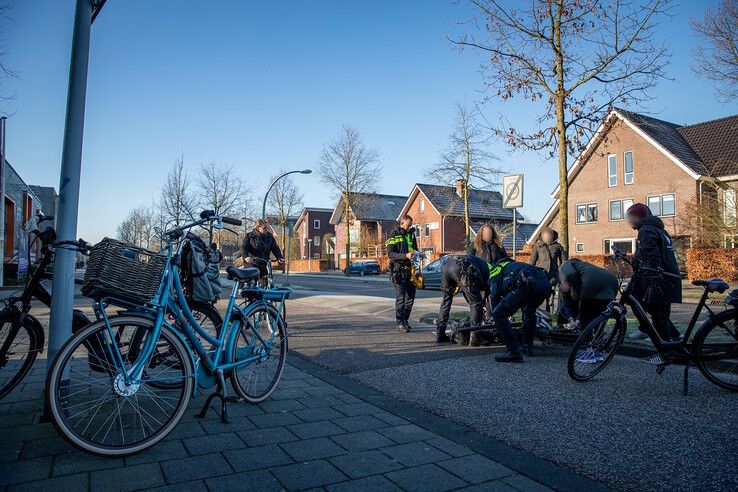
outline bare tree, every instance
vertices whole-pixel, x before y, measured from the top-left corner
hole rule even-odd
[[[227,216],[237,218],[243,212],[245,204],[251,201],[252,190],[242,181],[232,166],[212,162],[201,165],[197,182],[201,208],[215,211],[216,215]],[[220,245],[220,234],[217,234],[216,242]],[[213,235],[210,230],[211,240]]]
[[[144,248],[151,249],[152,245],[155,240],[153,231],[155,218],[153,208],[146,206],[139,206],[132,210],[126,218],[118,227],[118,239],[136,246]]]
[[[195,214],[196,202],[192,191],[191,180],[184,167],[184,161],[183,157],[179,157],[174,163],[167,176],[166,181],[162,189],[161,197],[159,203],[163,217],[167,224],[172,224],[176,227],[194,218]]]
[[[0,76],[4,76],[5,78],[16,77],[17,73],[10,68],[4,61],[8,51],[5,45],[6,26],[14,23],[9,14],[14,2],[11,0],[0,0]],[[0,100],[4,100],[11,99],[11,96],[0,96]]]
[[[358,194],[371,191],[377,183],[381,168],[379,161],[379,150],[368,147],[363,143],[357,130],[348,125],[344,125],[337,137],[324,145],[319,160],[319,172],[322,182],[334,189],[343,205],[346,224],[346,243],[345,248],[347,273],[350,262],[350,231],[352,220],[352,208],[356,206],[355,201]]]
[[[470,188],[486,189],[498,184],[498,180],[503,171],[496,165],[498,160],[489,150],[489,144],[492,137],[485,127],[480,124],[480,114],[478,108],[470,109],[459,103],[457,104],[453,130],[449,137],[449,146],[440,156],[440,161],[433,167],[428,170],[429,176],[434,180],[440,183],[450,185],[461,182],[461,192],[464,208],[465,230],[465,245],[468,249],[470,238],[469,193]]]
[[[683,221],[679,221],[683,230],[676,230],[674,235],[689,235],[693,246],[702,247],[724,247],[727,238],[732,242],[738,240],[738,191],[722,180],[713,177],[710,181],[704,181],[699,196],[687,203]]]
[[[708,8],[702,20],[692,19],[691,23],[693,28],[703,43],[693,51],[697,64],[694,68],[697,73],[715,82],[717,95],[726,102],[730,101],[738,97],[738,0],[723,0],[721,5],[715,10]]]
[[[269,195],[269,213],[276,218],[281,230],[280,240],[283,253],[287,258],[287,230],[286,226],[288,219],[299,211],[302,207],[304,195],[295,184],[291,176],[286,176],[274,184]],[[281,170],[270,178],[270,182],[274,182],[277,177],[285,173],[285,170]]]
[[[668,14],[673,0],[536,0],[503,4],[501,0],[468,0],[477,15],[464,24],[471,27],[471,32],[451,40],[459,49],[470,48],[485,55],[482,74],[489,97],[505,101],[518,96],[538,106],[541,113],[531,130],[519,130],[503,118],[492,127],[495,134],[505,139],[511,147],[539,151],[558,159],[560,237],[564,246],[568,249],[568,156],[582,150],[609,108],[616,104],[636,104],[648,98],[648,91],[664,76],[669,54],[664,45],[655,39],[654,28],[662,17]]]

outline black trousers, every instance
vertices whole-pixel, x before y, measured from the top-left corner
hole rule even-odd
[[[605,300],[585,299],[580,302],[578,317],[581,329],[584,329],[593,321],[606,310],[610,302],[611,301]]]
[[[547,279],[542,278],[531,288],[516,288],[506,294],[494,308],[491,314],[496,326],[498,336],[505,344],[510,352],[517,354],[522,352],[523,344],[532,345],[535,336],[536,324],[536,309],[546,298],[550,293],[550,285]],[[522,313],[523,323],[522,330],[523,334],[522,341],[512,328],[509,319],[519,309]]]
[[[660,302],[656,303],[644,304],[644,308],[652,318],[652,322],[656,331],[661,339],[667,341],[671,339],[675,339],[680,337],[680,334],[670,318],[671,308],[671,303],[667,302]]]
[[[476,291],[469,289],[469,291],[462,290],[463,294],[469,305],[471,313],[471,325],[479,325],[483,319],[484,311],[485,293],[480,291]],[[445,330],[449,317],[450,310],[454,295],[454,290],[444,290],[444,296],[441,303],[437,323],[439,329]]]
[[[395,283],[396,298],[395,301],[395,308],[396,322],[399,324],[407,323],[411,313],[415,298],[416,292],[416,287],[410,280],[405,282],[399,282]]]

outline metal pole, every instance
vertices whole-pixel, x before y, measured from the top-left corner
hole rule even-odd
[[[94,3],[90,0],[77,0],[76,4],[69,75],[68,94],[59,189],[59,202],[57,222],[57,237],[61,240],[75,240],[77,230],[78,208],[86,93],[91,23]],[[63,344],[71,335],[71,326],[74,292],[75,259],[76,253],[66,249],[57,249],[54,264],[47,366],[48,370],[56,354]]]
[[[516,231],[517,219],[516,221],[517,208],[513,208],[513,260],[517,259],[516,258],[517,249],[516,240]]]
[[[6,137],[6,128],[7,118],[4,116],[0,118],[0,206],[0,286],[4,286],[4,274],[5,252],[5,185]]]

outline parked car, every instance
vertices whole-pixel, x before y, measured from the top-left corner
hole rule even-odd
[[[424,290],[441,290],[441,266],[447,261],[450,256],[443,256],[436,260],[428,264],[421,269],[424,281]]]
[[[350,266],[349,274],[357,274],[361,276],[372,274],[378,275],[381,274],[381,267],[377,261],[371,260],[359,260],[351,263]]]

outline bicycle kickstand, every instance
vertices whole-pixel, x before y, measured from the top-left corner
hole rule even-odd
[[[235,397],[227,396],[225,388],[226,388],[222,370],[218,370],[216,373],[217,383],[217,387],[216,391],[209,395],[204,404],[201,410],[195,417],[201,419],[205,417],[213,400],[217,398],[221,401],[221,410],[220,415],[222,423],[229,424],[227,409],[227,403],[237,403],[241,401],[239,398]]]

